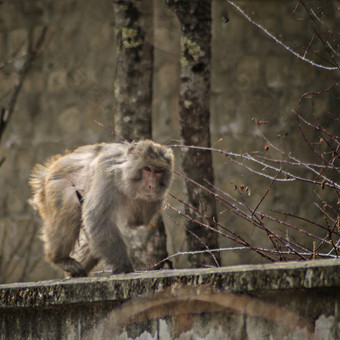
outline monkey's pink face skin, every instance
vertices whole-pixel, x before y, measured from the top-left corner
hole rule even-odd
[[[160,181],[163,175],[163,171],[161,170],[156,170],[150,167],[144,167],[142,170],[142,182],[143,180],[142,188],[145,197],[150,198],[154,196],[159,194],[160,186],[161,186]]]

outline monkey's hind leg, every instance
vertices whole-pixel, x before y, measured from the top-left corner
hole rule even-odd
[[[79,240],[76,244],[75,250],[74,251],[74,255],[73,255],[76,260],[81,263],[87,275],[98,263],[99,259],[94,256],[91,251],[89,244],[88,237],[86,232],[83,227],[80,232],[79,239]]]
[[[45,255],[46,259],[54,264],[64,271],[66,277],[75,277],[88,276],[82,264],[70,256],[71,251],[73,250],[74,246],[79,234],[79,230],[65,230],[65,228],[56,228],[57,232],[52,233],[49,227],[45,225],[44,228],[42,238],[44,242],[44,247]]]

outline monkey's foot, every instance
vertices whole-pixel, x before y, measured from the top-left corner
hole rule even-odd
[[[67,277],[82,277],[87,276],[87,274],[84,268],[81,263],[70,257],[67,258],[57,263],[56,264],[64,270],[66,278]]]

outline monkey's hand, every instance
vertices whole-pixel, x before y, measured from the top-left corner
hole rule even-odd
[[[124,262],[122,259],[122,263],[120,263],[114,266],[112,271],[112,275],[117,274],[121,274],[133,272],[135,271],[134,267],[132,264],[131,260],[128,257]]]

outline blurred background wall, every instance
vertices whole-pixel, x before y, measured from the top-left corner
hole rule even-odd
[[[28,179],[33,166],[46,160],[49,156],[81,145],[115,140],[114,136],[92,121],[97,120],[109,128],[114,129],[114,100],[115,50],[112,1],[89,1],[4,1],[0,5],[0,106],[7,105],[13,87],[16,83],[29,44],[34,45],[43,27],[47,25],[48,31],[43,45],[23,84],[13,115],[0,144],[0,157],[6,158],[0,169],[0,231],[1,281],[34,280],[61,277],[62,273],[56,270],[42,259],[42,245],[38,237],[40,219],[27,203],[30,196]],[[303,93],[325,88],[329,83],[329,71],[316,68],[298,59],[270,39],[223,0],[213,0],[213,35],[212,48],[211,119],[212,145],[219,149],[241,153],[264,149],[264,140],[260,137],[253,118],[266,122],[263,132],[274,142],[292,151],[299,157],[309,157],[298,130],[296,119],[292,112]],[[163,1],[155,0],[155,53],[153,119],[153,138],[160,143],[179,144],[178,91],[180,60],[180,27],[176,16],[168,9]],[[292,16],[296,1],[249,1],[239,1],[255,21],[267,28],[274,35],[292,43],[298,42],[300,47],[308,45],[313,31],[301,8],[301,21]],[[268,187],[269,182],[248,172],[243,168],[227,162],[226,157],[216,154],[214,160],[217,186],[234,195],[236,186],[250,187],[250,196],[246,195],[245,200],[254,207]],[[283,187],[276,185],[262,204],[264,210],[274,206],[317,220],[321,218],[320,214],[306,198],[310,194],[300,183]],[[219,218],[228,227],[256,241],[259,246],[268,242],[261,233],[221,209]],[[319,115],[326,125],[330,124],[322,113],[334,109],[339,102],[333,92],[310,99],[304,109]],[[185,250],[184,233],[166,217],[174,214],[167,210],[165,214],[169,235],[169,253]],[[251,252],[223,252],[223,264],[252,263],[264,261]],[[176,179],[172,191],[181,196],[182,179]],[[339,14],[330,12],[327,16],[329,21],[339,22]],[[185,266],[185,258],[175,259],[176,267]],[[236,245],[221,238],[221,246]]]

